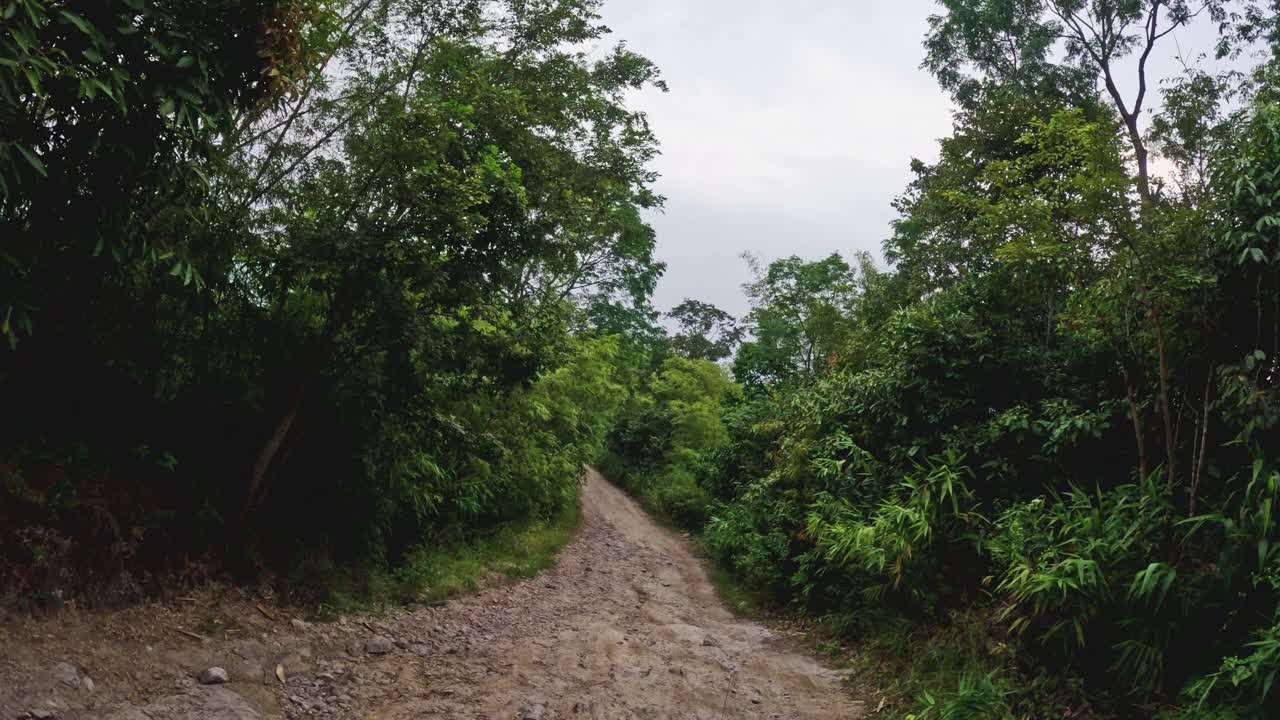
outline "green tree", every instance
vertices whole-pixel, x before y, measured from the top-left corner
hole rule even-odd
[[[267,405],[270,428],[255,458],[242,514],[251,513],[266,494],[275,460],[288,447],[302,407],[320,408],[345,393],[343,377],[376,384],[387,397],[432,397],[442,387],[457,393],[521,383],[535,373],[563,327],[566,304],[643,303],[661,269],[652,257],[653,235],[639,213],[660,201],[649,189],[653,140],[643,115],[623,106],[624,92],[656,81],[654,66],[622,47],[596,61],[569,46],[603,37],[592,3],[562,2],[535,9],[522,3],[496,5],[480,15],[464,13],[442,37],[439,20],[413,36],[407,60],[395,54],[348,68],[352,76],[340,86],[315,90],[315,115],[296,125],[278,153],[290,162],[280,173],[259,170],[250,177],[271,176],[267,188],[249,187],[255,233],[243,256],[242,292],[271,310],[267,320],[289,338],[268,368]],[[514,45],[503,53],[489,46],[498,29],[514,34]],[[376,356],[384,366],[362,376],[356,371]],[[406,19],[428,9],[405,5]]]
[[[73,307],[79,297],[129,291],[131,273],[173,273],[186,284],[198,283],[201,261],[213,251],[201,231],[207,218],[202,208],[208,159],[220,138],[238,119],[277,105],[294,81],[310,72],[334,30],[327,1],[319,0],[216,1],[178,6],[141,0],[114,0],[89,4],[44,0],[10,0],[0,5],[4,31],[0,41],[0,233],[6,241],[0,252],[0,333],[12,348],[21,336],[32,334],[42,313],[52,330],[84,310]]]
[[[743,331],[732,316],[711,304],[691,299],[686,299],[667,313],[666,317],[675,321],[680,331],[670,339],[674,353],[688,359],[718,361],[731,356],[737,345],[742,341]]]
[[[986,84],[1009,85],[1043,91],[1046,87],[1070,97],[1099,82],[1124,127],[1136,165],[1136,183],[1139,196],[1148,204],[1153,197],[1148,148],[1141,116],[1148,108],[1148,91],[1154,84],[1147,65],[1154,50],[1174,32],[1202,15],[1223,27],[1221,53],[1228,52],[1233,35],[1226,32],[1233,20],[1259,12],[1250,2],[1233,3],[1226,0],[1124,0],[940,0],[944,12],[931,17],[925,64],[962,103]],[[1125,59],[1135,57],[1131,78],[1137,90],[1127,98],[1121,88]],[[1055,53],[1061,40],[1061,55]]]
[[[75,559],[23,545],[24,527],[41,524],[74,535],[59,547],[122,548],[144,574],[225,548],[229,566],[311,567],[331,562],[385,572],[410,546],[468,538],[501,523],[548,514],[571,500],[582,463],[595,459],[628,383],[651,369],[640,348],[662,344],[648,297],[662,269],[643,212],[662,203],[652,188],[656,142],[644,115],[627,105],[632,91],[662,84],[654,64],[620,44],[611,48],[595,0],[215,2],[189,8],[144,0],[118,0],[87,10],[44,0],[0,1],[0,97],[6,222],[23,239],[0,264],[4,332],[23,341],[0,358],[0,382],[8,411],[0,422],[0,568]],[[41,330],[29,336],[25,310],[40,310]],[[45,577],[113,578],[85,569]]]
[[[808,380],[836,361],[848,331],[846,317],[856,293],[856,278],[848,263],[836,253],[817,261],[807,261],[795,256],[777,260],[764,267],[753,257],[745,256],[757,278],[744,287],[753,307],[745,321],[752,339],[740,345],[733,364],[734,376],[744,385],[753,385]]]

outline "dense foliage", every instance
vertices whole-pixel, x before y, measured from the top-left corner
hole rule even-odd
[[[1169,32],[1201,14],[1220,24],[1223,53],[1231,54],[1273,36],[1268,9],[1229,3],[944,0],[928,32],[926,65],[955,96],[955,124],[935,163],[916,162],[884,252],[891,266],[789,258],[756,267],[745,341],[730,364],[743,392],[687,391],[682,403],[721,403],[720,424],[687,466],[672,463],[672,412],[650,404],[627,408],[610,444],[647,497],[663,498],[662,477],[688,488],[681,467],[696,467],[696,490],[710,499],[705,518],[683,509],[676,520],[699,532],[709,553],[744,585],[850,635],[877,682],[899,691],[900,711],[922,718],[1091,717],[1262,718],[1280,715],[1280,532],[1274,514],[1280,491],[1280,237],[1276,233],[1280,155],[1280,70],[1272,59],[1250,74],[1211,75],[1195,66],[1165,85],[1161,112],[1145,127],[1146,59]],[[1127,67],[1140,92],[1126,97],[1117,78]]]
[[[1280,75],[1274,7],[1237,0],[942,0],[926,35],[924,64],[955,99],[955,124],[933,163],[915,161],[879,268],[870,256],[755,260],[743,320],[694,299],[670,311],[668,337],[647,303],[661,270],[643,213],[662,204],[652,189],[656,141],[627,93],[661,83],[655,66],[621,45],[607,50],[593,0],[227,0],[211,2],[0,0],[0,398],[0,588],[33,605],[67,597],[129,597],[229,569],[313,592],[333,576],[396,575],[412,597],[433,575],[412,563],[460,540],[510,546],[520,523],[547,521],[573,505],[582,464],[594,461],[671,522],[692,532],[740,584],[783,606],[827,618],[898,691],[898,710],[929,718],[1135,717],[1257,719],[1280,715],[1280,169]],[[1162,107],[1152,116],[1147,60],[1191,21],[1214,23],[1223,57],[1257,59],[1253,72],[1213,75],[1197,62],[1159,89]]]
[[[708,475],[711,457],[730,440],[721,418],[723,408],[737,393],[727,373],[712,361],[670,356],[630,397],[608,439],[608,450],[600,466],[610,477],[642,497],[651,508],[683,527],[698,528],[706,521],[710,498],[698,483],[698,478]]]
[[[195,578],[225,569],[306,577],[335,566],[386,570],[412,549],[465,539],[510,521],[550,517],[572,502],[583,463],[597,459],[619,403],[623,345],[609,334],[647,317],[647,297],[660,271],[641,212],[661,203],[650,189],[655,143],[643,115],[625,106],[627,91],[660,82],[651,63],[623,47],[584,49],[607,38],[593,0],[276,0],[211,2],[8,0],[0,3],[0,332],[7,346],[0,358],[0,584],[8,596],[39,603],[101,587],[123,598],[154,590],[170,573]]]

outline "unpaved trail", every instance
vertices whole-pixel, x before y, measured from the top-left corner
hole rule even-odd
[[[583,488],[583,526],[551,571],[512,586],[492,588],[440,607],[407,609],[315,625],[287,621],[280,610],[257,611],[253,604],[237,608],[224,622],[203,611],[206,624],[226,627],[221,637],[199,643],[169,629],[194,622],[193,610],[155,619],[156,608],[122,612],[108,621],[93,615],[74,622],[21,623],[0,636],[0,720],[34,711],[72,720],[99,717],[113,720],[305,718],[417,719],[424,718],[688,718],[834,719],[862,717],[863,705],[849,696],[838,676],[763,625],[734,617],[716,596],[703,567],[682,537],[656,525],[630,498],[592,471]],[[200,686],[193,675],[214,664],[227,668],[231,681],[226,685]],[[279,665],[287,676],[282,684],[274,673]]]

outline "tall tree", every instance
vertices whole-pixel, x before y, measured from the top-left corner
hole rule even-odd
[[[672,348],[677,354],[688,359],[718,361],[730,356],[743,337],[743,330],[739,327],[735,318],[714,305],[693,299],[686,299],[667,313],[667,317],[677,323],[680,331],[671,338]]]
[[[1153,52],[1171,33],[1200,16],[1225,26],[1232,7],[1249,8],[1253,3],[1214,0],[938,0],[944,12],[931,17],[924,64],[962,101],[975,94],[975,89],[985,83],[1042,88],[1049,85],[1068,95],[1099,82],[1124,126],[1136,166],[1137,189],[1145,204],[1151,202],[1153,194],[1143,114],[1148,108],[1148,93],[1154,83],[1147,64]],[[1128,78],[1123,77],[1123,60],[1136,57]],[[1127,97],[1121,88],[1127,79],[1137,88]]]
[[[509,388],[535,375],[564,331],[566,315],[574,303],[644,305],[662,267],[652,258],[653,234],[640,213],[661,201],[651,190],[654,140],[644,115],[625,106],[626,92],[658,82],[655,66],[622,46],[594,60],[580,47],[607,35],[592,1],[559,0],[550,3],[496,2],[439,6],[406,1],[383,6],[397,28],[398,51],[373,54],[363,48],[384,43],[382,25],[362,17],[358,38],[343,52],[344,78],[313,89],[306,108],[282,120],[291,126],[263,152],[248,144],[237,167],[249,169],[227,178],[229,213],[248,211],[254,235],[243,251],[242,292],[269,310],[268,318],[288,339],[267,361],[267,427],[250,473],[242,515],[247,516],[263,501],[273,468],[295,438],[299,412],[321,408],[343,392],[344,378],[376,356],[389,366],[377,375],[388,397],[428,398],[490,385]]]
[[[56,329],[87,308],[64,305],[96,286],[100,292],[130,272],[174,273],[190,284],[198,280],[197,268],[212,249],[202,244],[200,203],[206,190],[204,164],[219,137],[243,114],[254,114],[279,103],[294,81],[310,72],[332,29],[325,2],[318,0],[226,0],[180,5],[129,0],[71,4],[57,0],[13,0],[0,7],[4,31],[0,35],[0,237],[0,335],[11,346],[34,331],[40,314]]]
[[[809,380],[837,360],[849,327],[847,315],[857,291],[855,272],[839,254],[834,253],[820,260],[806,261],[796,256],[775,260],[765,268],[754,256],[744,256],[756,275],[755,280],[743,286],[753,306],[746,323],[752,339],[741,345],[733,363],[733,371],[739,382],[752,385]]]

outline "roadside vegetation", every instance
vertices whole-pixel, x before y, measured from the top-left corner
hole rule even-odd
[[[1270,10],[1227,3],[982,2],[945,0],[930,24],[924,62],[956,101],[953,135],[942,139],[936,163],[914,162],[914,180],[894,204],[899,215],[884,246],[885,268],[866,257],[751,261],[757,278],[745,288],[752,303],[728,354],[697,342],[670,342],[682,359],[657,365],[612,431],[607,467],[657,511],[698,536],[735,590],[812,620],[830,650],[857,663],[899,716],[919,718],[1265,718],[1280,715],[1280,536],[1274,515],[1279,489],[1280,236],[1276,232],[1280,73],[1269,49],[1275,26]],[[1221,24],[1222,53],[1258,63],[1252,72],[1211,74],[1207,60],[1157,87],[1141,61],[1194,13]],[[722,368],[716,382],[674,383],[675,369],[714,361]],[[1163,102],[1149,122],[1151,95]],[[1142,85],[1148,96],[1119,90]]]
[[[627,91],[661,83],[652,63],[610,40],[591,0],[269,0],[208,2],[6,0],[0,1],[0,461],[0,593],[35,610],[76,598],[88,603],[125,602],[214,577],[306,579],[292,591],[325,600],[323,577],[388,577],[397,594],[411,594],[435,549],[484,543],[504,526],[553,521],[575,506],[582,465],[597,458],[622,400],[629,328],[648,316],[648,295],[661,270],[642,211],[660,205],[647,164],[657,150],[645,118],[624,103]]]
[[[901,718],[948,720],[1062,717],[1261,720],[1280,713],[1280,68],[1275,7],[1243,0],[941,0],[924,36],[923,63],[955,101],[954,125],[933,162],[914,161],[882,254],[747,260],[754,274],[744,318],[692,299],[659,316],[648,301],[662,270],[645,216],[663,203],[653,190],[656,141],[628,94],[663,83],[651,62],[609,39],[593,0],[278,0],[204,2],[0,0],[0,585],[6,600],[37,611],[68,601],[127,602],[214,578],[271,581],[332,613],[386,601],[435,602],[495,577],[528,575],[548,565],[573,528],[581,467],[595,462],[653,511],[698,539],[738,608],[760,602],[820,625],[830,653],[856,661]],[[1218,28],[1220,55],[1243,72],[1191,57],[1179,77],[1148,77],[1147,58],[1172,51],[1170,32],[1194,21]]]
[[[440,604],[454,597],[478,591],[490,585],[512,582],[534,576],[554,565],[559,553],[573,537],[581,519],[579,506],[572,504],[549,519],[536,518],[504,524],[485,532],[474,532],[452,543],[436,543],[414,547],[392,568],[368,564],[322,567],[306,566],[283,583],[284,588],[303,592],[303,600],[315,609],[317,617],[327,618],[389,605]]]

